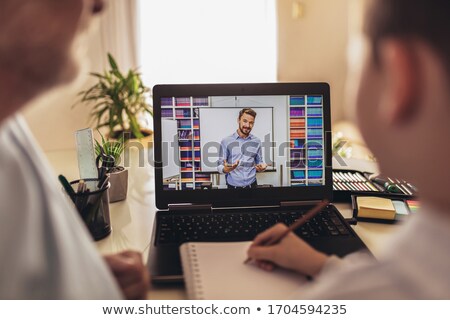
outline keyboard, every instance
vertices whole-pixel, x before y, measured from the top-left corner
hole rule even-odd
[[[303,211],[264,212],[240,213],[196,214],[183,215],[179,214],[161,215],[158,220],[159,227],[157,237],[158,244],[181,244],[185,242],[192,241],[214,242],[221,241],[246,241],[253,240],[256,235],[263,231],[280,222],[289,226],[308,211]],[[295,231],[297,235],[306,240],[309,238],[328,237],[338,237],[349,236],[351,233],[347,224],[333,210],[325,209]]]

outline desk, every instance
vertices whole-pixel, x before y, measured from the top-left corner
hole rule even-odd
[[[156,208],[155,204],[153,168],[146,160],[153,157],[148,157],[148,150],[143,154],[139,154],[137,150],[130,150],[129,185],[128,195],[125,201],[111,204],[110,208],[112,228],[112,234],[106,238],[96,242],[97,247],[102,254],[114,253],[127,249],[132,249],[142,252],[144,261],[147,261]],[[380,254],[384,246],[399,225],[390,225],[360,222],[353,228],[376,257]],[[69,180],[79,179],[76,150],[65,151],[47,152],[46,154],[56,174],[64,174]],[[181,299],[187,299],[183,286],[174,286],[154,287],[150,290],[148,298],[160,300]],[[345,218],[353,215],[349,204],[335,204]]]

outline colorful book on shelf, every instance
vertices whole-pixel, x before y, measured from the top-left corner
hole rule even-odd
[[[291,178],[294,179],[305,179],[305,171],[303,170],[292,170],[291,173]]]
[[[203,179],[210,180],[210,176],[209,174],[205,175],[205,174],[198,172],[200,173],[196,173],[195,175],[196,179],[197,180]]]
[[[308,170],[308,178],[311,179],[318,179],[323,177],[323,171],[321,170]]]
[[[307,96],[307,104],[310,105],[322,105],[322,103],[323,97],[321,96]]]
[[[297,159],[295,160],[291,160],[290,164],[290,168],[293,169],[304,169],[306,167],[305,162],[305,161],[301,159]]]
[[[289,101],[290,105],[305,105],[305,96],[290,96],[290,100]]]
[[[176,97],[175,100],[175,105],[178,106],[190,106],[191,104],[190,97]]]
[[[195,129],[199,129],[200,127],[200,123],[199,119],[193,119],[193,128]]]
[[[305,128],[291,128],[290,131],[291,134],[296,133],[303,133],[304,135],[305,131]]]
[[[173,106],[173,98],[171,97],[162,97],[161,100],[161,106]]]
[[[181,119],[183,120],[177,120],[178,122],[179,128],[186,128],[190,129],[192,124],[190,119],[185,119],[187,120]]]
[[[310,128],[312,129],[308,129],[307,132],[308,138],[319,138],[323,137],[323,134],[322,129],[316,128]]]
[[[293,118],[295,119],[290,119],[290,127],[305,127],[305,119],[303,118]]]
[[[323,116],[323,111],[321,107],[309,107],[307,110],[307,115],[310,116]]]
[[[196,106],[208,106],[209,104],[208,97],[193,97],[193,105]]]
[[[304,148],[305,142],[305,140],[301,139],[292,139],[291,142],[291,148]]]
[[[307,152],[308,159],[321,159],[323,156],[323,150],[321,149],[308,149]]]
[[[173,110],[171,109],[161,109],[161,116],[165,118],[169,117],[172,118],[173,116]]]
[[[305,159],[306,157],[305,150],[303,149],[297,149],[295,150],[291,150],[290,153],[290,158],[293,159]]]
[[[323,167],[323,160],[321,159],[316,159],[314,160],[309,160],[307,161],[308,167],[309,168],[322,169]]]
[[[210,180],[210,178],[197,178],[196,176],[196,181],[201,182],[209,182]]]
[[[304,117],[305,115],[305,111],[304,107],[298,108],[300,107],[290,108],[290,116],[293,117]]]
[[[179,139],[191,139],[192,137],[192,131],[190,130],[180,130],[179,133]]]
[[[322,118],[308,118],[307,123],[309,128],[310,127],[322,127],[323,125],[323,123]]]

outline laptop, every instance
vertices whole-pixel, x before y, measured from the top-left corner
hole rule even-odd
[[[212,242],[250,241],[259,233],[277,223],[291,224],[323,199],[332,200],[330,89],[327,83],[266,83],[262,84],[210,84],[188,85],[158,85],[153,88],[155,177],[156,213],[148,264],[154,283],[183,282],[179,251],[181,243],[196,241]],[[295,232],[315,248],[328,254],[343,256],[355,251],[367,248],[332,203]]]

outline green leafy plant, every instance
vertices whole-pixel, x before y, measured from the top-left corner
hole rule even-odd
[[[100,143],[96,138],[95,143],[95,151],[97,156],[101,155],[102,153],[107,156],[112,156],[114,159],[114,164],[109,166],[115,168],[119,166],[121,156],[125,148],[125,144],[124,135],[123,135],[117,140],[108,140],[99,132],[101,139]]]
[[[150,105],[146,102],[150,89],[143,84],[140,73],[135,70],[129,70],[127,74],[122,73],[119,69],[116,61],[111,54],[108,53],[108,57],[110,70],[105,70],[103,74],[97,73],[91,73],[89,74],[97,79],[97,83],[88,89],[80,92],[81,98],[80,103],[92,102],[94,105],[90,114],[92,121],[96,124],[96,128],[108,127],[110,137],[115,138],[125,132],[130,132],[131,137],[140,139],[144,137],[143,130],[138,121],[138,115],[141,113],[148,113],[152,116],[152,110]]]

